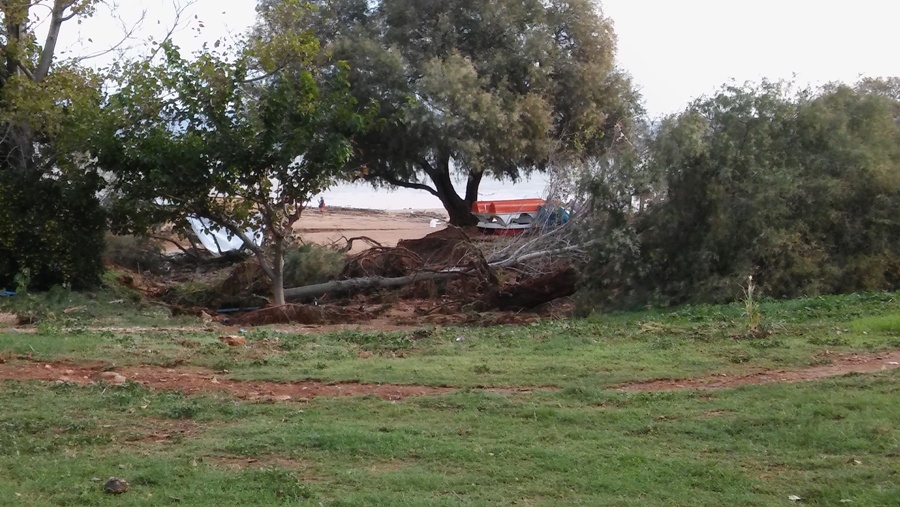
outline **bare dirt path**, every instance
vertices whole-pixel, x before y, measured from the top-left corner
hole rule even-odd
[[[745,374],[732,375],[721,373],[704,378],[682,379],[659,379],[625,384],[615,387],[617,391],[628,392],[690,390],[711,390],[731,388],[747,385],[753,385],[769,383],[786,383],[810,381],[856,373],[871,373],[900,368],[900,350],[880,353],[855,355],[830,358],[830,364],[792,370],[768,370]]]
[[[190,394],[210,392],[222,392],[240,399],[262,402],[306,401],[317,397],[374,396],[388,400],[400,400],[407,397],[441,394],[458,390],[457,388],[414,385],[376,384],[345,382],[298,381],[292,382],[246,381],[224,378],[223,374],[200,368],[190,367],[168,368],[146,365],[118,368],[113,371],[106,371],[107,363],[79,364],[48,362],[13,361],[0,364],[0,380],[35,380],[51,382],[67,382],[84,385],[100,382],[112,384],[134,381],[154,390],[175,390]],[[854,373],[871,373],[900,368],[900,350],[883,353],[834,357],[830,364],[794,370],[768,370],[745,374],[714,374],[708,377],[676,380],[660,379],[619,385],[612,389],[622,392],[693,390],[713,390],[768,383],[786,383],[817,380]],[[485,391],[511,393],[527,393],[537,390],[557,390],[552,387],[485,387]]]
[[[224,392],[241,399],[253,401],[303,401],[318,397],[362,396],[369,395],[389,400],[399,400],[406,397],[438,394],[455,390],[451,388],[407,385],[350,383],[331,383],[312,381],[284,382],[231,380],[209,370],[181,367],[174,369],[146,365],[120,368],[108,372],[104,371],[105,364],[99,363],[94,365],[59,363],[16,362],[0,364],[0,379],[25,380],[37,380],[53,382],[68,382],[83,385],[99,382],[122,383],[127,379],[156,390],[177,390],[189,394],[208,392]]]

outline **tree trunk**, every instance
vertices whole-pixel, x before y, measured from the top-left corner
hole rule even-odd
[[[452,183],[450,172],[450,157],[444,154],[438,162],[438,167],[426,171],[431,178],[438,196],[448,213],[450,224],[459,227],[477,225],[478,219],[472,214],[471,207],[473,202],[477,200],[478,190],[481,179],[481,174],[470,174],[467,182],[465,198],[459,196]]]
[[[442,201],[449,217],[449,223],[454,226],[460,227],[469,226],[473,226],[477,224],[478,220],[472,213],[471,204],[462,199],[460,199],[455,195],[453,196],[458,198],[452,202],[448,202],[442,198]]]
[[[284,275],[284,249],[285,251],[284,239],[276,237],[274,244],[273,276],[272,279],[273,301],[275,306],[283,306],[285,302]]]
[[[446,279],[465,274],[456,270],[455,272],[428,272],[399,277],[386,278],[382,277],[365,277],[346,280],[340,280],[283,290],[284,296],[291,300],[306,300],[324,295],[332,292],[355,291],[378,288],[386,288],[401,287],[415,282]]]

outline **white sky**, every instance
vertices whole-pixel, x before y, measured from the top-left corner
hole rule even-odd
[[[859,0],[853,1],[811,0],[603,0],[604,14],[613,19],[619,39],[618,57],[621,67],[630,72],[641,89],[651,116],[680,111],[692,99],[712,92],[732,78],[739,82],[796,78],[798,84],[821,84],[835,80],[853,83],[861,76],[900,76],[900,60],[897,56],[900,3],[894,0]]]
[[[649,115],[656,116],[679,111],[692,99],[715,91],[719,86],[733,79],[740,83],[762,79],[796,79],[799,84],[819,84],[835,80],[854,82],[861,76],[900,76],[900,59],[895,54],[899,47],[897,22],[900,18],[900,2],[893,0],[858,0],[854,2],[827,0],[602,0],[603,12],[614,21],[619,40],[618,57],[620,66],[632,74],[644,97]],[[254,21],[256,0],[197,0],[187,13],[193,23],[176,34],[176,42],[187,51],[199,48],[202,42],[241,33]],[[159,38],[172,23],[173,0],[118,0],[117,14],[128,20],[135,20],[143,9],[148,12],[140,36],[155,35]],[[122,34],[119,27],[102,8],[95,17],[78,28],[83,42],[90,36],[93,50]],[[67,41],[76,41],[75,26],[67,26],[63,35]],[[75,45],[72,52],[83,52]]]

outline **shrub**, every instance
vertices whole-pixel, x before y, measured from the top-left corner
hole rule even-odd
[[[828,86],[821,93],[803,92],[793,95],[780,84],[764,83],[756,88],[728,87],[713,97],[699,100],[688,109],[659,123],[649,144],[644,169],[659,180],[650,206],[630,216],[626,225],[604,233],[592,248],[593,259],[589,283],[599,304],[626,306],[732,301],[741,297],[741,287],[750,273],[761,292],[774,298],[861,291],[898,290],[900,283],[900,124],[896,121],[900,100],[844,86]],[[632,232],[636,252],[616,250],[616,231]]]
[[[335,278],[341,273],[345,260],[343,254],[326,247],[311,244],[307,244],[288,251],[285,256],[284,275],[284,287],[296,287],[325,282]]]
[[[159,245],[151,239],[128,235],[123,236],[107,234],[105,238],[105,249],[103,257],[104,262],[116,265],[140,272],[149,271],[154,274],[165,274],[168,270],[167,262]]]
[[[77,290],[98,286],[103,268],[101,259],[104,246],[103,233],[106,223],[106,217],[96,196],[99,180],[94,174],[77,181],[62,179],[45,178],[36,173],[21,177],[9,171],[0,171],[0,286],[14,287],[17,274],[28,273],[29,289],[44,290],[60,284]]]

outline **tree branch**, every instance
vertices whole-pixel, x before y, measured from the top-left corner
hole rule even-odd
[[[257,257],[260,266],[266,275],[271,280],[275,280],[276,276],[273,268],[266,257],[264,249],[258,245],[238,227],[229,221],[222,217],[210,212],[196,214],[214,222],[227,230],[239,238],[243,243],[244,247],[248,248]]]
[[[554,249],[544,250],[533,252],[516,257],[511,257],[505,260],[488,264],[492,267],[507,267],[525,262],[529,260],[546,256],[557,255],[564,253],[583,251],[584,246],[585,247],[595,242],[589,242],[582,245],[571,245],[564,247]]]
[[[298,300],[313,298],[332,292],[349,291],[356,291],[377,288],[401,287],[415,282],[446,279],[465,274],[459,270],[450,272],[428,272],[399,277],[388,278],[380,277],[366,277],[335,281],[317,284],[296,288],[284,289],[285,299]]]
[[[365,178],[368,180],[375,178],[379,179],[391,185],[406,188],[426,191],[436,197],[440,197],[437,191],[427,185],[419,183],[405,181],[385,174],[379,174]]]
[[[38,83],[42,82],[46,77],[49,72],[55,53],[61,26],[68,19],[65,15],[65,10],[73,5],[76,1],[54,0],[54,4],[51,13],[51,20],[44,46],[41,52],[38,64],[33,73],[33,80]]]

